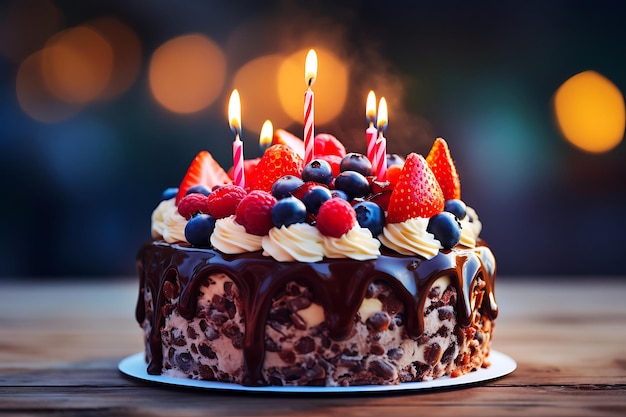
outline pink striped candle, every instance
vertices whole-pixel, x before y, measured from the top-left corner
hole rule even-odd
[[[305,81],[308,86],[308,88],[304,95],[304,131],[305,153],[304,163],[307,164],[312,161],[315,157],[314,128],[314,94],[311,87],[315,81],[317,74],[317,56],[314,50],[310,49],[306,57],[305,64]]]
[[[377,139],[378,133],[376,128],[374,125],[375,121],[376,109],[376,99],[374,91],[370,91],[367,97],[366,106],[366,116],[369,126],[366,130],[367,148],[367,152],[366,156],[372,164],[372,167],[374,167],[374,161],[375,153],[374,149],[375,143]]]
[[[235,135],[235,139],[233,142],[233,168],[234,184],[241,187],[245,187],[244,155],[243,152],[243,143],[240,138],[241,132],[241,110],[240,97],[237,89],[234,89],[230,97],[228,110],[229,126]]]
[[[374,147],[375,149],[375,161],[373,164],[374,173],[379,181],[384,181],[386,178],[387,165],[386,156],[386,139],[384,136],[388,122],[388,115],[386,99],[383,96],[380,100],[378,108],[377,122],[379,135]]]

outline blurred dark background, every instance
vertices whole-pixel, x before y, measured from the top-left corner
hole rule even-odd
[[[626,146],[623,142],[623,93],[626,89],[626,5],[611,1],[443,2],[307,1],[99,1],[5,0],[0,6],[0,279],[133,276],[137,248],[150,237],[150,215],[165,187],[177,185],[197,151],[207,148],[226,169],[231,166],[231,134],[225,113],[231,88],[240,88],[246,159],[259,156],[258,135],[264,118],[301,136],[304,53],[315,47],[320,60],[316,92],[316,131],[336,134],[351,151],[365,152],[365,98],[370,88],[389,102],[388,151],[403,154],[415,151],[426,155],[435,136],[446,137],[461,176],[463,199],[477,209],[483,222],[483,235],[496,254],[500,276],[623,275],[626,193]],[[621,132],[603,152],[590,152],[568,142],[559,128],[553,104],[555,93],[569,78],[588,70],[617,93],[617,103],[603,96],[582,100],[600,109],[597,130],[584,137],[590,147],[607,136],[604,129]]]

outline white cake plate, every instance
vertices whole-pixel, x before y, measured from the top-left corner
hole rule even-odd
[[[244,386],[236,384],[211,381],[207,381],[148,374],[143,351],[127,357],[118,364],[118,369],[123,373],[131,377],[150,382],[181,387],[188,387],[212,390],[249,392],[306,394],[315,393],[367,393],[401,391],[424,390],[459,387],[487,381],[504,376],[514,371],[517,366],[515,360],[505,354],[492,350],[490,354],[491,367],[484,369],[482,368],[459,377],[453,378],[445,376],[432,381],[403,383],[396,385],[373,385],[338,387],[312,386]]]

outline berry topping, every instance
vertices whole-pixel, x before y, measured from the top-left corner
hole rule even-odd
[[[292,149],[297,154],[302,158],[304,158],[305,148],[303,140],[289,132],[285,130],[281,129],[275,129],[272,144],[274,145],[278,144],[285,145]]]
[[[446,142],[443,138],[437,138],[434,143],[429,153],[426,158],[426,160],[440,185],[445,200],[457,199],[461,198],[460,180],[453,160]]]
[[[350,199],[366,196],[371,193],[371,189],[368,179],[361,174],[355,171],[345,171],[336,176],[334,184],[336,189],[343,191],[348,195]]]
[[[306,207],[308,212],[316,216],[320,207],[324,202],[332,198],[331,193],[329,189],[321,185],[316,185],[310,188],[303,194],[302,200]]]
[[[418,217],[429,218],[442,211],[444,206],[444,198],[440,187],[433,173],[424,159],[420,154],[412,153],[408,155],[403,168],[399,176],[398,180],[390,197],[387,220],[388,223],[396,223],[403,222],[409,219]]]
[[[396,184],[401,171],[402,171],[402,165],[393,165],[389,167],[388,167],[386,172],[386,176],[385,177],[388,182],[392,184]]]
[[[467,206],[462,200],[454,199],[445,201],[444,207],[444,211],[449,212],[453,214],[460,220],[464,219],[467,213]]]
[[[343,144],[334,136],[330,134],[324,133],[320,133],[315,136],[314,141],[316,158],[318,154],[319,155],[335,155],[339,156],[343,158],[346,154],[346,150]]]
[[[275,198],[280,199],[290,196],[292,192],[304,184],[303,180],[298,177],[291,175],[287,175],[280,178],[272,185],[271,192]]]
[[[350,203],[344,200],[336,198],[332,198],[324,202],[321,206],[317,215],[317,228],[324,235],[338,238],[353,228],[356,223],[356,214]]]
[[[388,169],[393,166],[398,166],[402,167],[405,161],[405,159],[399,155],[394,153],[395,154],[386,154],[386,159],[387,167]]]
[[[211,190],[203,185],[197,185],[190,187],[187,191],[185,195],[187,195],[195,193],[204,194],[202,195],[208,196],[211,192]]]
[[[178,188],[174,187],[169,187],[162,192],[161,199],[164,200],[168,200],[175,197],[176,196],[178,192]]]
[[[292,196],[288,196],[278,201],[272,209],[271,215],[273,224],[276,227],[288,226],[297,223],[303,223],[306,221],[307,213],[306,207],[302,201]]]
[[[440,242],[444,249],[450,249],[456,245],[459,241],[461,236],[461,227],[460,223],[454,214],[447,212],[442,212],[430,218],[427,228],[428,232],[433,234],[436,239]]]
[[[206,151],[200,151],[197,155],[189,167],[180,185],[176,198],[176,205],[186,195],[189,188],[198,185],[202,185],[209,189],[216,185],[230,184],[231,180],[221,166],[215,161],[210,153]]]
[[[364,176],[368,176],[372,175],[372,165],[368,158],[364,155],[359,153],[348,153],[342,160],[340,164],[340,172],[349,171],[354,171],[358,172]]]
[[[247,194],[243,188],[235,185],[227,185],[216,189],[208,196],[207,206],[210,214],[217,219],[227,217],[234,214],[239,203]]]
[[[236,211],[235,221],[244,227],[247,233],[262,236],[268,233],[273,226],[272,219],[272,209],[277,201],[270,193],[259,190],[254,190],[240,201]]]
[[[316,155],[316,159],[321,160],[328,162],[331,167],[332,171],[332,176],[335,177],[340,174],[340,165],[342,158],[341,156],[337,155]]]
[[[329,163],[324,160],[320,159],[315,159],[311,161],[311,162],[304,166],[302,173],[302,180],[307,182],[310,181],[316,182],[322,184],[327,185],[333,180],[333,176],[332,169]]]
[[[179,213],[183,217],[188,220],[192,218],[195,214],[200,213],[209,214],[208,203],[208,198],[206,195],[199,193],[192,193],[183,197],[180,201],[177,208]]]
[[[186,240],[193,246],[209,246],[210,242],[209,239],[215,228],[215,219],[211,216],[207,214],[197,214],[188,221],[184,231]]]
[[[286,175],[301,176],[303,162],[301,157],[296,154],[292,149],[284,145],[273,145],[265,151],[258,164],[255,171],[255,177],[251,184],[251,189],[255,189],[264,191],[271,192],[272,186],[278,179]]]
[[[350,199],[347,194],[343,191],[335,189],[334,189],[332,190],[331,191],[331,196],[334,198],[340,198],[349,202],[350,200]]]
[[[356,213],[356,217],[358,222],[361,227],[369,229],[374,237],[378,236],[382,233],[384,224],[384,212],[378,204],[368,201],[357,203],[353,208]]]

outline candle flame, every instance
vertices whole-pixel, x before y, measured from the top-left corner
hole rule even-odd
[[[385,98],[381,97],[378,108],[377,123],[378,129],[383,131],[383,133],[386,128],[388,123],[388,116],[387,103]]]
[[[317,55],[314,49],[311,49],[307,54],[305,62],[305,81],[309,87],[314,83],[317,76],[317,70],[318,68]]]
[[[229,125],[234,134],[240,135],[241,131],[241,109],[240,96],[238,90],[234,89],[231,94],[229,101],[228,111]]]
[[[375,119],[376,113],[376,98],[375,94],[373,90],[370,90],[367,97],[366,106],[366,115],[367,119],[371,122]]]
[[[273,137],[273,126],[271,120],[266,120],[263,125],[260,134],[259,144],[262,149],[269,147],[271,145]]]

